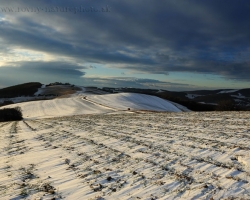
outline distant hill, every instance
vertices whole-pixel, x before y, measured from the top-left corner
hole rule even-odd
[[[193,98],[192,99],[197,102],[201,102],[211,104],[218,104],[220,101],[225,100],[229,100],[227,99],[233,100],[233,99],[230,95],[226,93],[221,93],[223,94],[211,94],[199,96],[196,96]]]
[[[11,98],[21,96],[33,96],[35,92],[39,91],[38,90],[42,85],[41,83],[37,82],[28,82],[30,83],[26,83],[9,87],[1,89],[0,90],[0,98]]]
[[[186,92],[188,98],[192,99],[193,101],[206,103],[207,104],[212,103],[217,104],[221,102],[226,100],[229,101],[229,100],[235,102],[236,105],[240,106],[244,106],[249,107],[250,105],[250,89],[237,89],[239,90],[233,89],[225,89],[227,90],[223,90],[199,91],[192,91]]]
[[[184,106],[193,111],[200,111],[233,110],[250,110],[250,88],[240,89],[226,89],[206,90],[184,91],[171,91],[160,89],[151,89],[129,88],[121,87],[123,88],[117,88],[105,87],[101,88],[93,87],[85,87],[84,90],[89,93],[97,94],[102,95],[100,94],[119,93],[123,92],[130,93],[136,93],[152,95],[177,103]],[[48,84],[46,87],[41,88],[42,84],[38,82],[32,82],[5,88],[0,90],[0,98],[2,98],[2,102],[0,102],[0,106],[8,105],[8,104],[26,101],[37,100],[46,100],[46,98],[56,98],[67,97],[75,93],[81,92],[83,88],[76,86],[72,85],[68,83],[63,83],[57,82]],[[7,98],[23,97],[19,96],[27,96],[24,98],[29,98],[31,99],[18,100],[16,99],[12,100]]]
[[[175,93],[177,92],[163,91],[161,92],[156,94],[156,95],[169,100],[175,101],[187,107],[192,110],[197,111],[211,111],[221,109],[220,107],[227,102],[227,104],[231,104],[229,111],[230,110],[250,110],[250,89],[238,89],[240,90],[227,89],[225,90],[221,89],[219,90],[205,90],[189,91],[181,92]]]
[[[210,111],[221,110],[220,106],[226,102],[227,105],[231,105],[229,109],[232,110],[250,110],[250,89],[227,89],[207,90],[185,91],[177,92],[173,91],[161,90],[149,89],[127,88],[103,88],[104,91],[112,93],[123,92],[130,92],[148,94],[157,96],[162,98],[168,100],[178,103],[194,111]],[[225,107],[222,108],[225,109]]]

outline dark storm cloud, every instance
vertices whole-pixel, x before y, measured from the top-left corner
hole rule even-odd
[[[63,41],[58,40],[57,37],[52,38],[43,34],[39,34],[17,30],[13,28],[7,29],[2,29],[0,33],[0,37],[11,45],[17,46],[21,47],[53,54],[57,55],[61,55],[74,57],[79,59],[83,59],[89,62],[115,63],[141,64],[155,64],[155,62],[147,58],[135,58],[127,56],[117,52],[103,49],[98,49],[98,46],[95,50],[88,47],[92,45],[87,42],[86,41],[85,46],[83,45],[76,46],[70,43],[67,43]]]
[[[140,0],[134,1],[130,0],[122,1],[109,0],[103,1],[99,0],[86,2],[74,0],[69,2],[65,0],[57,1],[48,0],[43,2],[26,0],[21,0],[17,2],[3,1],[0,6],[25,7],[50,7],[57,6],[61,8],[66,7],[82,7],[87,8],[91,7],[98,8],[109,6],[111,12],[105,13],[83,12],[79,13],[67,12],[11,13],[2,13],[8,21],[0,24],[0,38],[11,46],[46,52],[50,54],[70,57],[79,61],[106,64],[111,64],[116,67],[157,74],[167,74],[171,72],[184,72],[203,73],[219,75],[228,79],[248,80],[250,51],[250,15],[249,11],[250,1],[241,0],[237,1],[233,0],[222,1],[214,0],[205,1],[197,0],[186,1],[162,0],[156,2],[151,0]]]
[[[250,63],[246,62],[236,63],[227,62],[211,61],[187,61],[187,65],[178,65],[174,66],[175,70],[176,71],[181,72],[183,71],[200,73],[205,74],[216,74],[226,78],[226,79],[248,81],[250,80],[249,73],[250,75]]]

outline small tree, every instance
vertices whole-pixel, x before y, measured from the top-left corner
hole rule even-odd
[[[5,108],[0,110],[0,122],[7,121],[16,121],[21,120],[23,119],[22,112],[20,107],[17,107],[13,108]]]

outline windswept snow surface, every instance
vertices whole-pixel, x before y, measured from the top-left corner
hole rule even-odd
[[[26,102],[12,105],[4,106],[6,107],[17,107],[17,106],[21,107],[23,113],[23,117],[27,119],[28,118],[44,118],[60,116],[76,115],[85,114],[92,114],[103,113],[112,112],[113,110],[109,108],[105,107],[85,101],[78,97],[75,97],[71,98],[65,98],[49,100]]]
[[[179,109],[184,112],[191,112],[191,110],[184,106],[175,102],[174,102],[167,100],[166,101],[174,105]]]
[[[77,95],[69,98],[60,98],[51,100],[47,100],[27,102],[12,105],[4,106],[7,107],[14,107],[18,106],[22,108],[24,118],[44,118],[60,116],[87,114],[107,113],[120,111],[123,110],[127,110],[129,107],[132,111],[139,110],[162,111],[178,112],[182,111],[169,102],[157,97],[148,95],[129,93],[110,94],[104,95],[89,95],[85,100],[83,96],[84,92]]]
[[[232,97],[245,99],[247,97],[244,96],[240,93],[237,94],[239,95],[231,95]]]
[[[9,101],[11,101],[15,103],[18,103],[31,101],[44,99],[45,97],[31,97],[27,96],[28,97],[23,96],[22,97],[6,98],[4,98],[0,99],[0,102]],[[53,97],[47,97],[45,98],[50,99]]]
[[[239,90],[224,90],[219,92],[216,94],[229,93],[233,93]]]
[[[38,90],[35,94],[34,92],[34,95],[37,96],[43,93],[44,89],[45,87],[46,89],[46,85],[42,85],[40,89],[39,87]]]
[[[47,119],[25,120],[26,121],[0,123],[0,200],[6,200],[39,200],[63,199],[70,200],[188,200],[250,199],[250,128],[250,112],[188,112],[169,113],[117,114],[107,115],[103,114],[71,116]]]
[[[174,105],[167,101],[158,97],[144,94],[130,93],[119,93],[117,94],[99,95],[95,95],[87,96],[87,99],[91,99],[90,100],[98,103],[104,105],[118,109],[123,110],[125,110],[129,108],[132,110],[141,110],[160,111],[181,112],[181,110]]]

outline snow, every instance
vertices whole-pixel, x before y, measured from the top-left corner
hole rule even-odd
[[[190,99],[193,99],[200,96],[205,96],[203,95],[191,94],[187,94],[186,97]]]
[[[235,102],[245,102],[239,99],[234,99]]]
[[[160,89],[155,93],[159,93],[164,92],[164,91]]]
[[[116,200],[133,200],[137,199],[150,200],[155,199],[159,200],[184,199],[250,199],[250,151],[249,147],[250,139],[249,118],[250,112],[168,112],[166,113],[156,113],[98,114],[71,116],[0,123],[0,199],[38,199],[49,200],[53,199]],[[34,107],[33,112],[38,111]]]
[[[46,89],[46,85],[44,84],[40,87],[42,88],[38,88],[38,91],[35,93],[33,94],[36,96],[43,94]]]
[[[166,101],[174,105],[179,109],[184,112],[191,112],[191,110],[186,107],[175,102],[174,102],[167,100]]]
[[[237,158],[238,162],[242,163],[242,164],[248,168],[250,168],[250,157],[248,156],[238,156]]]
[[[221,91],[218,93],[216,94],[227,93],[232,93],[237,91],[239,90],[225,90]]]
[[[25,119],[24,121],[0,123],[0,199],[46,199],[127,200],[141,199],[145,200],[160,199],[226,199],[233,198],[250,199],[250,150],[249,146],[250,138],[249,120],[250,112],[180,112],[188,110],[184,106],[149,95],[129,93],[95,95],[100,91],[93,91],[83,88],[68,98],[57,98],[52,100],[27,102],[5,106],[10,107],[21,106]],[[167,112],[145,112],[150,111],[169,111]]]
[[[108,113],[117,112],[130,109],[132,111],[143,110],[158,111],[181,112],[181,110],[171,103],[160,98],[153,96],[141,94],[127,93],[112,94],[100,95],[88,95],[86,99],[84,97],[84,93],[80,92],[75,95],[69,98],[61,98],[50,100],[46,100],[27,102],[20,103],[12,105],[4,106],[7,107],[13,107],[20,106],[23,112],[23,115],[26,119],[31,118],[43,118],[63,116],[74,115],[87,114]]]
[[[163,111],[180,112],[182,111],[172,104],[158,97],[149,95],[133,93],[117,93],[119,94],[98,95],[96,95],[88,96],[87,99],[98,103],[104,105],[117,109],[121,110],[125,110],[129,108],[132,110],[142,110]]]
[[[37,92],[33,94],[36,96],[37,96],[43,93],[43,88],[39,88]]]
[[[244,99],[247,98],[240,93],[237,94],[239,95],[231,95],[231,97],[240,98]]]
[[[31,101],[37,100],[44,99],[44,97],[36,97],[24,96],[20,96],[22,97],[7,98],[2,98],[1,97],[0,102],[9,101],[11,101],[15,103],[17,103]],[[50,99],[52,97],[46,97],[46,99]]]
[[[21,107],[21,108],[23,112],[23,116],[26,118],[43,118],[61,116],[73,115],[88,114],[94,114],[101,113],[112,112],[112,109],[107,108],[90,103],[91,102],[84,101],[80,98],[75,97],[73,98],[65,98],[49,100],[45,100],[29,102],[19,103],[19,104],[4,106],[7,107]]]
[[[219,105],[216,103],[210,103],[202,102],[198,102],[202,104],[215,105]]]

